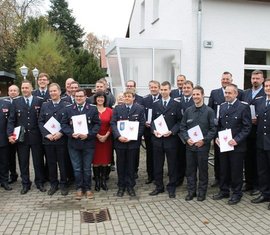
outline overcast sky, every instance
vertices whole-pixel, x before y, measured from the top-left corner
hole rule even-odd
[[[84,29],[85,32],[88,33],[93,32],[96,36],[100,37],[107,36],[111,40],[118,37],[125,37],[128,25],[129,20],[131,13],[134,0],[67,0],[69,5],[69,9],[73,9],[73,15],[76,19],[76,23],[80,24]],[[50,0],[46,0],[44,4],[45,10],[49,9]]]

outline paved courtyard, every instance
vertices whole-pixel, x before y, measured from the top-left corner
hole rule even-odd
[[[40,192],[33,186],[27,195],[20,195],[21,186],[19,181],[13,185],[13,191],[5,191],[2,187],[0,190],[0,234],[103,234],[164,234],[216,234],[270,234],[270,212],[267,208],[267,203],[256,205],[249,203],[252,197],[246,194],[244,196],[239,204],[232,206],[227,205],[227,200],[215,201],[210,198],[219,189],[209,187],[207,199],[203,202],[199,202],[195,199],[187,203],[184,199],[186,194],[186,183],[177,189],[176,199],[169,199],[167,193],[163,193],[157,196],[152,197],[148,195],[154,188],[154,185],[145,185],[146,176],[145,169],[145,153],[142,149],[139,176],[136,187],[137,197],[133,199],[126,195],[122,199],[115,196],[117,190],[116,183],[116,172],[111,173],[108,185],[110,190],[106,191],[95,192],[95,198],[92,200],[84,199],[78,202],[74,198],[74,190],[72,186],[68,196],[61,196],[59,191],[52,196]],[[98,223],[81,223],[81,219],[80,212],[84,210],[95,211],[106,208],[110,211],[111,220]],[[213,167],[209,166],[210,182],[213,180]],[[45,187],[49,188],[48,183]]]

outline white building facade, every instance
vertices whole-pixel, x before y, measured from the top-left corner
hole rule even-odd
[[[158,66],[154,66],[156,60],[142,63],[133,67],[132,63],[128,65],[130,71],[128,76],[123,73],[122,82],[130,79],[134,79],[134,74],[133,70],[141,67],[141,75],[136,77],[139,86],[143,90],[148,80],[155,79],[161,81],[168,80],[175,84],[175,78],[177,74],[185,74],[188,79],[204,87],[207,96],[212,89],[219,87],[221,74],[225,71],[230,71],[233,75],[234,83],[242,88],[250,86],[249,79],[251,71],[255,69],[260,69],[264,71],[266,76],[270,76],[270,1],[226,0],[135,0],[129,24],[129,37],[126,42],[136,41],[137,46],[133,47],[134,51],[138,50],[140,42],[143,45],[145,41],[151,42],[163,42],[162,47],[156,46],[152,51],[153,59],[157,50],[167,50],[174,53],[168,53],[164,66],[172,66],[161,73],[160,74],[162,63]],[[143,75],[147,69],[153,73],[146,79]],[[178,47],[172,47],[170,42],[174,42]],[[112,51],[112,47],[107,53],[107,59]],[[132,43],[127,48],[132,48]],[[112,83],[114,78],[111,73]],[[123,59],[119,59],[120,64]],[[110,61],[108,60],[110,69]]]

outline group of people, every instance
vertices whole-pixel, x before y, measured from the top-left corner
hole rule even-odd
[[[48,179],[51,184],[47,194],[52,195],[60,188],[62,195],[68,195],[67,182],[74,178],[76,187],[76,199],[80,200],[85,194],[88,199],[94,198],[91,188],[92,166],[96,191],[108,189],[106,182],[116,153],[116,161],[118,181],[117,197],[121,197],[126,193],[132,197],[136,196],[135,186],[138,173],[141,140],[143,136],[146,147],[147,184],[154,183],[155,187],[148,195],[155,196],[165,191],[163,169],[166,156],[168,167],[168,183],[166,187],[169,198],[176,198],[176,187],[182,185],[186,176],[188,192],[184,200],[189,201],[196,197],[198,201],[205,201],[208,185],[208,160],[211,143],[214,143],[214,161],[215,180],[211,186],[219,186],[219,192],[213,196],[214,201],[229,197],[228,204],[233,205],[239,203],[244,190],[258,196],[250,202],[255,203],[270,201],[270,104],[270,79],[264,79],[263,71],[254,70],[251,76],[252,88],[242,91],[233,82],[231,73],[223,72],[221,79],[221,88],[211,91],[208,106],[204,102],[204,90],[200,85],[195,86],[183,75],[177,76],[177,89],[172,90],[169,81],[160,82],[153,80],[149,82],[149,94],[143,97],[136,93],[136,82],[132,80],[127,81],[126,90],[115,99],[107,86],[106,80],[100,79],[96,83],[94,96],[87,97],[85,90],[80,88],[79,83],[70,78],[66,80],[66,91],[61,94],[60,86],[56,83],[49,84],[48,74],[40,73],[38,80],[39,89],[33,91],[31,82],[24,80],[21,85],[22,96],[19,96],[19,88],[13,85],[9,88],[9,100],[0,100],[0,147],[1,155],[0,182],[4,189],[11,190],[10,183],[17,180],[15,151],[17,151],[22,182],[21,194],[26,194],[31,188],[29,173],[29,155],[31,148],[36,186],[41,192],[45,192],[44,182]],[[121,134],[126,120],[138,123],[138,138],[131,140]],[[220,151],[219,131],[231,129],[232,138],[225,141],[234,149],[228,151]],[[46,128],[47,123],[53,124],[52,129],[58,123],[60,127],[55,133]],[[85,131],[75,132],[75,126],[81,125],[85,120]],[[203,137],[195,141],[198,133],[198,127]],[[21,126],[20,134],[15,134],[14,129]],[[165,132],[161,131],[165,121]],[[59,168],[59,180],[57,173]],[[245,184],[243,188],[244,176]]]

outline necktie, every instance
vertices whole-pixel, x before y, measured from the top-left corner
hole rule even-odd
[[[267,100],[266,103],[266,107],[268,107],[270,103],[270,100]]]
[[[230,103],[228,103],[228,108],[229,110],[232,106],[232,104]]]
[[[78,107],[79,112],[81,112],[83,107],[84,106],[80,105]]]
[[[45,91],[42,91],[41,94],[43,98],[45,95]]]
[[[157,97],[153,96],[153,102],[157,99],[155,98]]]
[[[28,107],[30,107],[30,103],[28,98],[26,98],[26,103]]]
[[[128,115],[130,111],[130,107],[128,105],[127,109]]]
[[[183,96],[182,95],[182,91],[180,89],[179,91],[179,97]]]
[[[164,108],[166,108],[167,102],[168,101],[164,101],[163,104]]]
[[[54,103],[54,107],[57,107],[59,104],[58,103]]]
[[[185,103],[188,103],[189,99],[187,98],[185,98]]]

